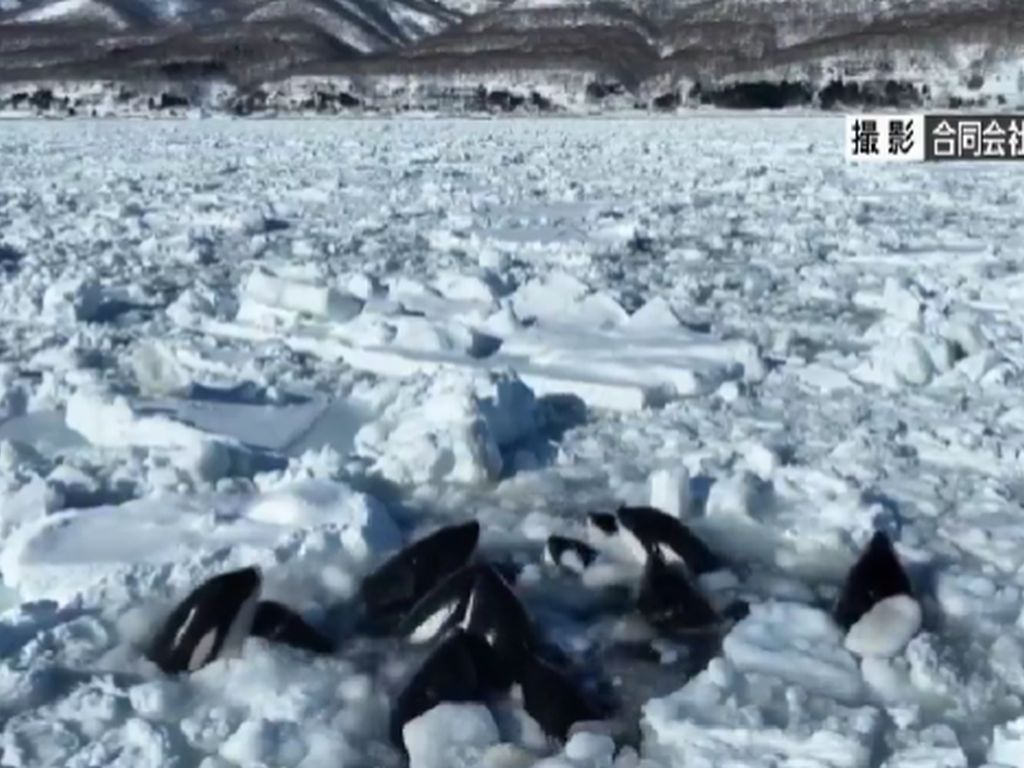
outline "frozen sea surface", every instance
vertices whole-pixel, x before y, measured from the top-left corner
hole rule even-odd
[[[1024,766],[1024,630],[1020,621],[1024,557],[1024,186],[1014,165],[845,166],[838,118],[696,117],[674,120],[23,122],[0,124],[0,765],[9,766],[276,766],[280,768],[398,765],[400,757],[386,742],[387,703],[422,652],[352,637],[335,657],[313,659],[254,639],[239,659],[218,662],[185,680],[165,679],[138,652],[171,602],[212,573],[251,562],[265,569],[268,589],[339,639],[345,632],[344,606],[364,573],[410,537],[444,520],[480,519],[486,553],[524,566],[521,592],[546,633],[621,696],[620,743],[585,730],[559,750],[545,743],[517,708],[441,707],[410,726],[414,765],[703,766]],[[715,648],[636,648],[581,590],[545,572],[540,550],[548,534],[581,535],[584,511],[648,501],[654,494],[727,557],[733,576],[713,583],[716,598],[743,597],[753,608]],[[863,659],[827,616],[845,570],[877,528],[892,535],[924,606],[920,632]]]

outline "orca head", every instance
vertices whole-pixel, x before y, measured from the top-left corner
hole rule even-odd
[[[334,649],[333,643],[325,636],[306,622],[300,615],[281,603],[274,601],[260,601],[257,605],[250,635],[274,642],[282,643],[303,650],[319,654],[331,654]]]
[[[374,571],[364,578],[360,587],[360,595],[366,619],[371,627],[388,630],[445,577],[467,564],[476,549],[480,533],[479,521],[473,520],[466,523],[445,526],[414,542],[393,555]]]
[[[634,507],[624,506],[617,511],[618,520],[622,527],[630,531],[647,553],[656,550],[668,562],[680,561],[696,575],[720,569],[724,566],[723,560],[702,541],[679,519],[654,507],[638,506]]]
[[[592,512],[587,514],[587,524],[588,532],[601,536],[610,537],[616,535],[618,531],[618,522],[615,514],[611,513]]]
[[[474,583],[466,605],[463,627],[467,632],[485,640],[501,664],[495,671],[505,670],[505,675],[497,675],[492,679],[504,681],[498,686],[504,688],[511,685],[516,671],[528,655],[532,653],[537,641],[535,629],[530,616],[514,591],[497,570],[487,564],[477,567]]]
[[[645,567],[637,598],[637,609],[647,622],[656,629],[667,632],[690,632],[704,630],[717,626],[721,619],[704,595],[695,587],[683,568],[666,563],[657,553],[652,553]]]
[[[460,624],[464,619],[468,602],[476,581],[477,569],[472,566],[465,566],[446,577],[415,604],[398,625],[398,634],[409,639],[412,643],[421,643],[430,641],[442,635],[451,628]]]
[[[460,703],[487,699],[491,692],[489,677],[498,662],[485,642],[459,628],[455,628],[436,646],[409,680],[395,700],[389,719],[389,733],[392,743],[403,752],[407,751],[404,742],[404,728],[406,724],[443,702]]]
[[[888,535],[882,531],[876,531],[858,559],[848,573],[833,611],[833,616],[837,624],[848,631],[865,613],[878,603],[887,598],[899,595],[913,596],[912,586],[909,578]]]
[[[651,552],[658,550],[662,557],[672,560],[680,559],[680,557],[669,544],[672,538],[672,527],[673,519],[665,513],[650,507],[637,507],[621,506],[616,513],[623,543],[631,557],[639,563],[645,563]]]
[[[518,679],[522,692],[523,707],[527,713],[541,728],[547,737],[560,741],[564,741],[574,723],[598,720],[602,718],[602,714],[573,680],[550,662],[535,654],[525,660]]]
[[[643,564],[648,554],[642,544],[630,530],[621,525],[615,514],[607,513],[590,513],[587,518],[586,525],[588,541],[598,550],[613,559],[622,562],[630,562]]]
[[[248,567],[214,576],[196,588],[168,615],[154,639],[146,655],[166,673],[194,672],[218,658],[237,654],[251,629],[262,584],[262,577],[258,568]]]
[[[579,574],[592,564],[597,557],[597,550],[582,541],[564,536],[553,535],[548,538],[544,552],[545,561],[556,567]]]

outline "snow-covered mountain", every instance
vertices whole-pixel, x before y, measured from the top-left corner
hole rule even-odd
[[[0,100],[6,106],[102,109],[111,99],[121,105],[225,106],[242,112],[261,108],[340,109],[358,105],[391,108],[455,106],[471,109],[553,108],[588,105],[671,108],[688,104],[712,104],[740,108],[854,103],[874,106],[939,105],[1014,106],[1024,99],[1024,5],[1017,0],[602,0],[151,0],[0,0],[0,84]],[[79,99],[85,83],[105,83],[106,103]],[[211,87],[225,103],[209,102]]]

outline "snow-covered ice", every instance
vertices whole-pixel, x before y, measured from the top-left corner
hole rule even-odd
[[[742,765],[756,768],[783,765],[812,765],[830,768],[859,768],[869,766],[873,743],[881,726],[879,711],[869,707],[851,708],[830,701],[826,693],[820,698],[798,687],[790,687],[773,678],[754,674],[743,676],[728,660],[718,659],[677,693],[649,701],[644,710],[645,744],[653,755],[668,765],[701,768],[723,765]]]
[[[921,627],[922,615],[920,604],[914,599],[905,595],[897,595],[881,601],[873,606],[861,619],[850,628],[845,640],[846,648],[856,654],[863,656],[889,657],[902,650]]]
[[[826,693],[840,701],[857,701],[861,694],[862,683],[855,659],[842,647],[841,633],[827,614],[813,608],[797,604],[775,602],[751,607],[750,615],[738,624],[726,638],[723,647],[724,654],[739,671],[771,675],[799,686],[806,691],[821,694]]]
[[[446,521],[478,519],[485,553],[522,567],[518,589],[549,640],[608,674],[623,704],[614,738],[585,728],[557,747],[533,738],[515,704],[442,706],[406,726],[414,765],[861,768],[1024,766],[1024,278],[1019,175],[1005,165],[845,166],[840,118],[692,116],[674,120],[354,121],[15,121],[0,126],[0,250],[0,381],[0,762],[3,766],[397,767],[402,757],[387,742],[388,703],[422,651],[349,635],[350,603],[364,573],[419,532]],[[585,513],[651,503],[680,518],[726,560],[729,569],[701,583],[717,606],[749,602],[750,614],[731,617],[699,670],[697,649],[658,642],[634,655],[634,635],[606,615],[605,586],[638,577],[601,559],[578,578],[541,566],[548,535],[586,539]],[[211,574],[251,563],[264,571],[265,589],[340,643],[338,654],[317,658],[257,639],[183,680],[162,676],[139,652],[170,605]],[[829,616],[844,575],[874,531],[882,529],[897,543],[919,601],[882,601],[845,636]]]

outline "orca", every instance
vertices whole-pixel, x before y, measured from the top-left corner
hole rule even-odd
[[[157,633],[147,652],[147,657],[168,674],[196,671],[218,658],[237,655],[252,626],[262,584],[262,575],[256,567],[248,567],[218,575],[208,580],[195,589],[170,613]]]
[[[626,563],[645,563],[648,551],[643,542],[628,529],[620,524],[616,515],[612,513],[589,513],[586,520],[587,538],[596,549],[615,560]]]
[[[475,585],[477,572],[472,566],[466,566],[447,576],[421,599],[412,608],[398,624],[397,634],[408,639],[411,643],[420,643],[429,642],[443,635],[450,629],[463,623],[469,599]]]
[[[589,538],[601,549],[621,559],[634,560],[643,565],[651,552],[656,552],[668,562],[679,561],[697,575],[721,569],[724,565],[723,560],[678,519],[656,508],[645,506],[621,506],[616,513],[589,513],[587,522]]]
[[[617,513],[618,522],[638,539],[648,552],[656,550],[666,561],[681,560],[691,572],[698,575],[724,568],[724,561],[678,519],[656,508],[644,506],[622,506]]]
[[[475,521],[443,527],[411,544],[393,555],[363,580],[359,591],[366,628],[372,633],[390,632],[406,613],[443,579],[466,564],[473,555],[479,539],[480,525]]]
[[[572,679],[553,664],[536,653],[527,658],[518,677],[521,690],[524,709],[549,738],[564,741],[574,723],[601,720],[604,714],[588,698]]]
[[[406,724],[443,702],[461,703],[487,700],[497,689],[493,676],[499,664],[491,649],[483,639],[456,627],[446,635],[411,677],[398,696],[390,714],[389,733],[392,743],[405,753],[403,730]]]
[[[596,560],[598,554],[597,550],[582,541],[564,536],[553,535],[548,538],[544,552],[545,561],[551,565],[575,573],[580,574]]]
[[[665,562],[657,552],[652,552],[645,566],[637,598],[637,610],[653,628],[666,632],[689,632],[709,629],[720,624],[721,618],[708,601],[693,584],[685,571],[678,567]]]
[[[913,592],[910,580],[900,561],[890,538],[882,531],[877,531],[848,573],[833,610],[833,618],[844,630],[848,630],[877,604],[888,598],[904,595],[913,599]]]
[[[465,567],[450,576],[424,597],[412,610],[400,626],[400,633],[415,643],[428,641],[455,626],[484,640],[491,648],[499,662],[495,672],[497,678],[503,681],[502,687],[509,687],[516,671],[536,645],[536,636],[533,624],[525,608],[513,590],[498,571],[491,564],[476,564]]]
[[[250,635],[260,637],[269,641],[283,643],[299,649],[319,654],[331,654],[334,650],[333,643],[321,633],[310,625],[299,615],[283,604],[273,601],[260,601],[257,606]]]
[[[618,530],[618,522],[615,514],[611,513],[602,513],[594,512],[588,514],[588,525],[592,526],[609,536],[616,534]]]

